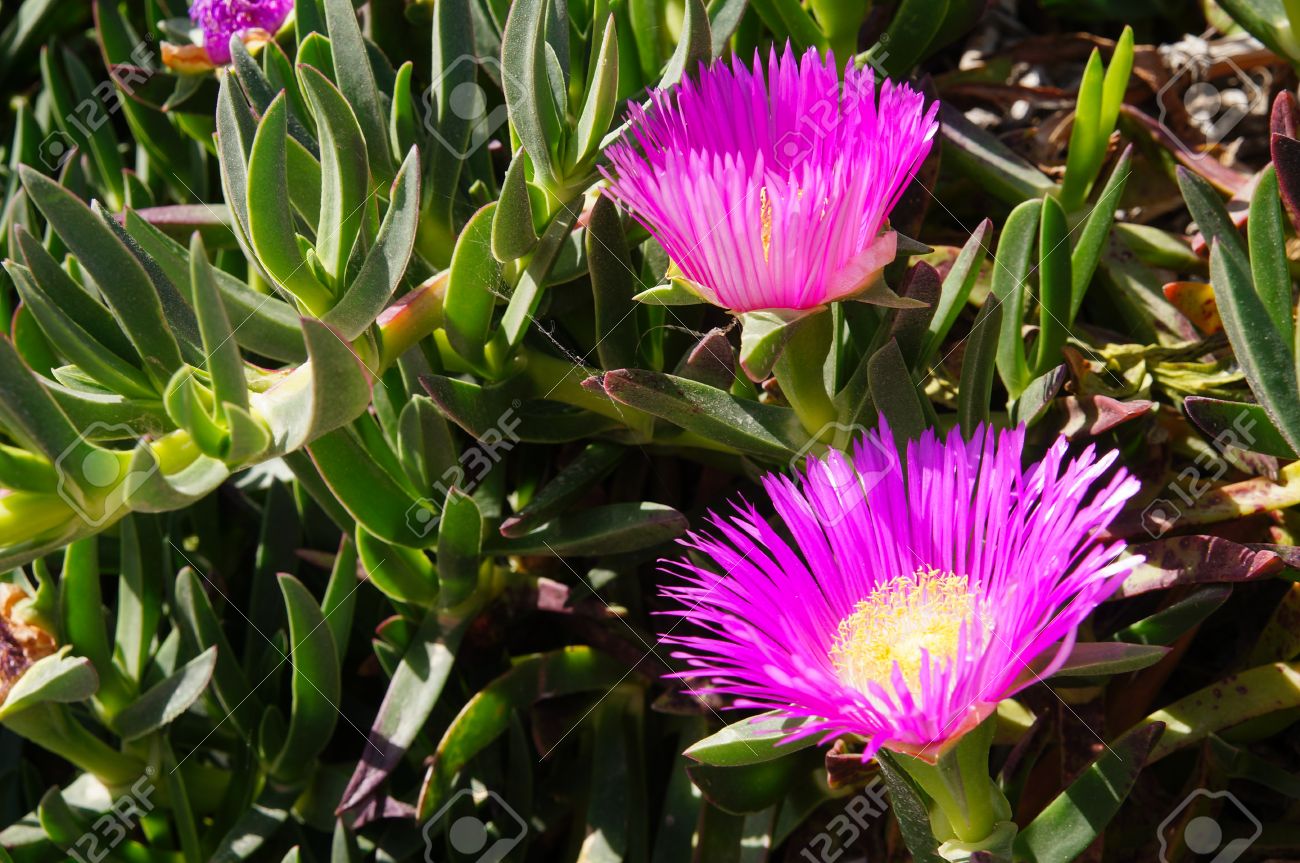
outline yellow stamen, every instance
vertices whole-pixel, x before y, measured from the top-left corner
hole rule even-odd
[[[760,217],[762,228],[762,241],[764,261],[768,263],[770,256],[773,214],[771,202],[769,201],[766,186],[760,188]]]
[[[935,663],[943,663],[957,654],[962,624],[978,626],[984,632],[989,631],[976,598],[971,592],[967,577],[922,567],[913,574],[897,577],[874,589],[870,595],[858,603],[853,612],[842,620],[830,651],[830,658],[842,681],[864,692],[872,681],[890,691],[894,664],[898,665],[910,691],[919,689],[923,649]]]

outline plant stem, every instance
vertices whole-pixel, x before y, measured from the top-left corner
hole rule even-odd
[[[828,392],[825,377],[825,365],[832,341],[832,317],[829,310],[822,310],[791,324],[792,332],[773,370],[783,393],[808,433],[819,439],[828,433],[833,433],[833,425],[839,416]]]

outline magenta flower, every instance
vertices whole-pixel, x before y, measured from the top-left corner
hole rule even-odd
[[[849,68],[841,84],[833,60],[810,49],[800,61],[788,45],[782,57],[773,47],[765,72],[757,54],[752,69],[739,61],[715,64],[672,90],[654,92],[650,111],[633,104],[631,131],[636,143],[625,139],[607,149],[614,170],[604,170],[613,196],[651,232],[703,299],[738,312],[768,309],[810,309],[859,292],[895,255],[895,234],[880,234],[889,214],[930,149],[937,127],[937,103],[925,109],[923,97],[906,85],[884,81],[877,95],[873,71]]]
[[[293,0],[194,0],[190,10],[190,19],[203,32],[203,47],[212,63],[222,65],[229,63],[231,58],[229,47],[231,36],[259,29],[274,34],[281,26],[293,8]]]
[[[997,703],[1038,678],[1052,673],[1069,657],[1080,623],[1141,560],[1118,557],[1125,543],[1097,538],[1140,484],[1121,468],[1106,481],[1116,454],[1098,458],[1090,447],[1070,461],[1065,438],[1058,438],[1041,462],[1022,469],[1025,431],[979,430],[970,442],[954,431],[941,441],[931,432],[909,446],[902,466],[888,428],[859,440],[850,459],[834,451],[822,462],[812,458],[798,482],[773,474],[762,481],[780,522],[773,527],[748,503],[729,518],[712,517],[713,534],[693,533],[682,542],[713,561],[713,568],[682,560],[673,566],[685,579],[663,590],[681,609],[668,612],[700,627],[704,634],[667,635],[697,692],[732,696],[735,707],[772,709],[811,720],[792,736],[857,734],[866,739],[865,759],[883,747],[931,759],[994,711]]]

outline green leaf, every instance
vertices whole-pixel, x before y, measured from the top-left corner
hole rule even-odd
[[[1048,197],[1043,200],[1039,229],[1039,263],[1038,267],[1040,308],[1039,330],[1031,376],[1035,377],[1058,365],[1062,360],[1061,351],[1069,335],[1069,319],[1072,303],[1071,264],[1068,228],[1064,211],[1055,199]]]
[[[919,439],[927,425],[920,397],[896,340],[891,339],[873,354],[868,363],[868,378],[872,402],[887,420],[896,439],[900,441]]]
[[[684,755],[701,763],[716,766],[741,766],[761,763],[782,757],[812,745],[818,740],[817,735],[808,735],[788,744],[782,742],[811,721],[802,717],[792,717],[777,711],[769,711],[731,724],[685,749]]]
[[[419,215],[420,189],[419,178],[420,174],[418,150],[413,148],[408,154],[395,178],[388,208],[374,241],[358,271],[337,303],[322,317],[323,322],[337,329],[342,338],[349,340],[357,338],[369,327],[388,304],[404,277],[414,249]]]
[[[338,649],[320,608],[306,587],[291,575],[280,573],[278,577],[288,619],[293,672],[291,680],[292,700],[288,730],[283,746],[270,767],[272,773],[283,779],[291,779],[308,775],[316,769],[318,756],[330,740],[339,715],[338,706],[341,693],[341,680]]]
[[[168,726],[188,710],[199,699],[211,681],[217,663],[217,648],[213,645],[163,681],[146,692],[116,716],[113,722],[114,729],[125,741],[135,740]]]
[[[1114,641],[1145,644],[1168,645],[1196,626],[1226,602],[1232,591],[1231,585],[1207,587],[1153,614],[1119,630],[1112,637]]]
[[[779,33],[788,33],[796,51],[801,53],[811,47],[826,48],[825,38],[820,28],[799,0],[750,0],[750,5],[770,30]]]
[[[588,493],[622,461],[627,451],[624,447],[608,442],[596,441],[589,444],[531,499],[523,509],[501,523],[500,533],[507,538],[516,538],[553,519]]]
[[[1101,833],[1127,798],[1142,768],[1152,759],[1152,747],[1164,726],[1155,722],[1138,733],[1130,733],[1104,752],[1059,796],[1055,799],[1015,838],[1016,859],[1023,858],[1034,863],[1070,863],[1083,853]]]
[[[80,463],[93,451],[91,446],[77,431],[46,388],[40,383],[20,357],[12,342],[7,338],[0,337],[0,423],[9,434],[27,450],[41,453],[50,462],[56,465],[65,457]]]
[[[1073,211],[1084,201],[1105,150],[1106,142],[1102,136],[1103,66],[1099,51],[1094,48],[1087,62],[1078,90],[1075,115],[1068,150],[1066,171],[1060,194],[1064,206]]]
[[[1197,227],[1208,242],[1214,239],[1219,240],[1231,254],[1245,265],[1248,258],[1246,246],[1219,195],[1210,183],[1195,173],[1179,165],[1177,169],[1177,179],[1185,201]]]
[[[37,172],[23,166],[18,169],[27,193],[95,282],[140,356],[144,358],[146,372],[160,390],[182,362],[179,345],[164,316],[158,290],[144,267],[105,223],[71,193]]]
[[[940,295],[930,322],[917,367],[924,368],[930,365],[967,302],[977,280],[988,251],[986,241],[992,229],[992,220],[985,218],[964,245],[943,280]]]
[[[193,237],[190,249],[191,275],[191,298],[195,308],[214,397],[218,406],[228,404],[247,410],[249,405],[247,384],[242,360],[233,333],[201,236],[196,232]]]
[[[54,57],[54,48],[42,49],[40,63],[46,92],[51,98],[54,119],[63,133],[89,155],[111,209],[118,210],[123,206],[125,199],[122,159],[112,123],[98,121],[103,99],[97,88],[97,83],[77,56],[66,48],[60,53],[67,72],[66,78]]]
[[[554,127],[554,120],[547,122],[547,116],[554,117],[555,110],[547,81],[544,51],[548,0],[518,0],[512,4],[502,38],[502,80],[511,126],[532,162],[537,182],[544,186],[553,186],[558,180],[551,156],[551,136],[558,132]]]
[[[732,449],[786,462],[798,452],[805,438],[802,428],[792,410],[735,397],[728,392],[679,377],[640,369],[624,369],[603,374],[602,380],[605,391],[614,400],[657,416],[696,434],[703,440],[712,441]]]
[[[636,294],[633,299],[638,302],[653,306],[668,306],[699,305],[706,301],[686,284],[685,280],[679,279],[674,279],[669,282],[646,289]]]
[[[561,204],[561,209],[547,228],[522,275],[516,285],[501,320],[499,332],[494,336],[494,344],[503,343],[506,350],[513,350],[521,343],[541,301],[543,287],[578,217],[573,203]]]
[[[707,64],[711,57],[712,43],[709,18],[702,0],[685,0],[685,10],[682,31],[673,54],[666,65],[658,88],[668,88],[677,84],[685,77],[695,74],[701,63]]]
[[[1272,663],[1253,668],[1215,682],[1153,713],[1127,732],[1121,740],[1143,733],[1152,726],[1163,726],[1164,730],[1150,754],[1147,763],[1153,763],[1179,750],[1199,743],[1210,735],[1243,722],[1300,706],[1300,663]]]
[[[372,533],[386,542],[413,548],[429,547],[436,540],[436,536],[428,536],[426,523],[416,518],[420,509],[429,505],[418,501],[390,474],[374,458],[354,431],[343,427],[317,438],[308,448],[318,469],[333,493],[355,519]]]
[[[266,111],[257,130],[248,164],[248,204],[249,236],[258,260],[271,277],[315,314],[323,314],[332,301],[330,290],[317,279],[299,247],[289,202],[286,148],[286,127],[287,105],[284,94],[279,94]]]
[[[31,273],[25,268],[10,262],[5,267],[24,306],[32,316],[52,346],[64,357],[108,390],[139,399],[157,399],[158,393],[144,373],[97,340],[64,311],[53,298],[46,295],[37,285]]]
[[[978,313],[967,338],[958,390],[958,423],[965,436],[972,436],[977,427],[988,422],[993,379],[996,367],[997,352],[1002,326],[1002,306],[990,297]]]
[[[97,341],[131,364],[139,364],[139,356],[120,326],[109,310],[69,276],[37,239],[23,225],[16,225],[14,231],[22,257],[38,287],[51,301]]]
[[[315,247],[316,253],[325,271],[336,284],[342,285],[349,257],[360,232],[368,199],[369,178],[366,143],[356,117],[342,93],[319,71],[309,66],[298,66],[298,73],[315,115],[321,146],[321,173],[320,210]]]
[[[635,302],[633,297],[639,282],[632,267],[628,244],[616,206],[603,193],[592,206],[585,235],[585,246],[592,288],[596,321],[596,348],[602,368],[609,369],[631,367],[637,365],[638,328]]]
[[[487,342],[498,292],[504,287],[501,265],[491,252],[494,232],[494,215],[500,204],[489,204],[476,212],[459,235],[451,262],[444,303],[445,325],[448,340],[455,351],[469,363],[479,365],[485,362],[484,348]]]
[[[599,50],[588,72],[586,96],[571,143],[570,168],[586,163],[599,153],[600,144],[610,125],[617,107],[619,86],[619,57],[615,18],[612,13],[605,22]],[[696,35],[698,28],[683,35],[683,41]],[[691,24],[688,7],[688,26]]]
[[[999,243],[992,280],[992,295],[1002,307],[1002,329],[998,347],[997,364],[1000,375],[1012,398],[1018,397],[1030,380],[1022,329],[1025,313],[1025,283],[1030,274],[1030,259],[1037,237],[1039,219],[1043,204],[1041,200],[1029,200],[1014,208],[1006,221]]]
[[[535,229],[533,212],[526,176],[529,162],[526,152],[521,149],[516,151],[504,178],[499,198],[493,213],[491,232],[491,251],[496,260],[503,263],[519,259],[530,252],[536,245],[539,239]]]
[[[888,52],[880,57],[880,61],[890,77],[906,78],[916,64],[925,56],[944,22],[949,5],[948,0],[903,0],[895,11],[888,28],[880,38],[880,43],[888,45]]]
[[[1190,395],[1184,401],[1184,407],[1188,415],[1199,427],[1213,438],[1244,449],[1288,459],[1300,458],[1296,449],[1291,446],[1274,426],[1266,410],[1258,404],[1228,401]]]
[[[437,553],[438,574],[443,594],[440,600],[445,607],[457,607],[478,587],[484,537],[484,518],[473,498],[455,487],[448,490],[438,530]]]
[[[881,749],[876,759],[888,787],[891,806],[908,849],[913,856],[914,863],[945,863],[937,853],[938,843],[931,829],[928,807],[922,793],[913,780],[898,764],[888,750]]]
[[[363,524],[358,524],[355,536],[359,557],[368,579],[374,587],[393,600],[425,607],[433,606],[439,595],[439,582],[437,572],[425,553],[417,549],[388,544],[366,529]]]
[[[1157,645],[1130,644],[1114,642],[1081,642],[1074,645],[1067,660],[1053,673],[1052,678],[1095,677],[1131,672],[1153,665],[1169,653],[1169,648]],[[1035,676],[1044,670],[1050,658],[1041,657],[1028,665],[1026,671]]]
[[[1132,146],[1128,146],[1124,151],[1114,168],[1094,207],[1090,210],[1083,224],[1078,241],[1071,255],[1071,298],[1069,316],[1065,320],[1066,327],[1071,327],[1082,304],[1106,245],[1114,222],[1115,212],[1122,197],[1131,169]]]
[[[65,703],[81,701],[89,698],[96,692],[99,682],[92,663],[88,658],[70,656],[70,646],[63,646],[55,653],[42,658],[31,664],[13,684],[0,707],[0,721],[38,704],[45,703]]]
[[[309,361],[293,371],[260,400],[254,398],[254,406],[258,407],[272,429],[276,452],[287,452],[298,449],[318,436],[347,424],[363,412],[371,402],[371,380],[369,372],[348,344],[324,323],[310,318],[301,320]]]
[[[492,541],[488,546],[493,552],[520,555],[553,555],[558,557],[613,554],[652,548],[680,536],[689,527],[686,518],[674,508],[661,504],[645,502],[610,504],[589,508],[581,512],[559,517],[534,531],[508,539]]]
[[[372,174],[379,182],[390,183],[394,176],[394,167],[389,150],[385,147],[387,126],[381,104],[381,98],[370,59],[351,0],[323,0],[325,15],[333,58],[334,78],[343,96],[354,111],[365,140],[374,144],[366,150]]]
[[[1300,452],[1300,388],[1290,346],[1284,342],[1254,288],[1249,273],[1240,265],[1240,259],[1216,238],[1211,250],[1211,278],[1220,315],[1238,360],[1256,396],[1277,429],[1293,450]]]
[[[1255,287],[1260,299],[1282,338],[1289,344],[1293,338],[1292,297],[1292,282],[1288,267],[1282,211],[1276,172],[1271,165],[1262,171],[1251,202],[1248,224],[1249,253]]]
[[[445,615],[433,612],[425,616],[398,664],[370,732],[367,744],[369,755],[361,760],[342,795],[339,811],[344,812],[364,803],[401,761],[405,753],[425,726],[450,674],[458,647],[472,616],[448,619]]]
[[[211,690],[216,702],[234,727],[244,735],[252,731],[252,718],[259,710],[256,695],[250,688],[238,661],[238,656],[231,647],[195,570],[187,566],[178,574],[175,587],[176,619],[187,647],[194,652],[212,647],[216,649],[216,666],[213,672]]]
[[[1009,205],[1017,205],[1056,191],[1056,183],[988,132],[969,121],[960,110],[944,102],[940,109],[940,135],[944,143],[943,156],[945,163],[955,165],[961,173],[969,176],[990,193]]]
[[[306,358],[298,314],[288,303],[273,296],[254,291],[242,281],[224,270],[213,269],[215,282],[229,317],[238,324],[232,330],[235,341],[255,353],[282,361],[299,362]],[[127,232],[159,266],[173,284],[183,287],[191,286],[190,259],[186,249],[128,208],[125,221]],[[190,304],[197,304],[196,299],[191,295]],[[251,250],[246,253],[251,260],[254,256]]]
[[[527,709],[537,700],[580,692],[609,689],[622,682],[626,672],[624,665],[587,646],[572,646],[553,652],[533,655],[517,659],[512,668],[480,690],[467,701],[445,732],[435,751],[420,801],[419,818],[426,818],[443,806],[451,789],[451,782],[463,766],[505,732],[515,712]]]
[[[738,815],[751,815],[768,812],[781,803],[792,787],[801,783],[810,774],[825,776],[825,758],[820,751],[802,750],[785,757],[742,766],[718,767],[705,764],[689,764],[686,770],[699,791],[708,802],[722,811]]]

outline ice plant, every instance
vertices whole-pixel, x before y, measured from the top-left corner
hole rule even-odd
[[[850,457],[833,451],[823,459],[810,459],[798,480],[772,474],[762,482],[778,517],[774,527],[751,505],[743,503],[731,517],[713,516],[711,532],[690,534],[684,544],[712,561],[711,566],[684,561],[669,565],[684,577],[663,592],[682,607],[672,612],[703,631],[667,634],[690,669],[681,673],[699,691],[732,696],[735,707],[772,709],[807,720],[793,737],[855,735],[864,740],[864,759],[887,747],[913,766],[940,761],[995,710],[999,701],[1058,668],[1069,657],[1079,624],[1137,564],[1134,557],[1119,558],[1125,543],[1097,537],[1138,488],[1138,482],[1090,447],[1071,460],[1063,436],[1052,444],[1042,461],[1023,468],[1025,430],[980,430],[969,441],[956,431],[941,439],[929,431],[899,458],[892,435],[885,425],[858,441]],[[976,842],[1010,815],[1004,804],[987,806],[985,812],[949,814],[954,841]]]
[[[293,8],[293,0],[194,0],[190,10],[190,19],[203,35],[202,49],[211,65],[224,65],[230,62],[230,39],[237,34],[242,38],[267,39],[279,29]]]
[[[773,309],[809,310],[860,291],[895,255],[896,235],[882,231],[891,210],[930,149],[937,127],[937,103],[926,109],[923,96],[904,84],[877,83],[871,69],[848,68],[841,82],[833,58],[811,49],[799,59],[788,45],[782,55],[773,47],[765,67],[757,53],[751,67],[740,60],[716,63],[671,89],[654,92],[649,110],[633,104],[630,136],[608,148],[612,169],[606,169],[613,196],[657,238],[690,287],[708,302],[739,312]]]

